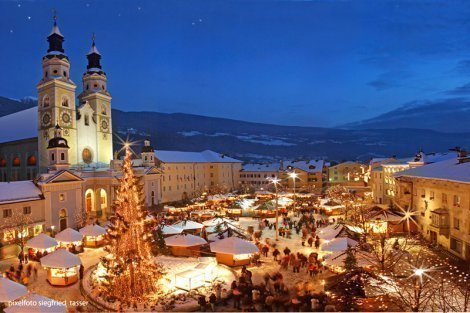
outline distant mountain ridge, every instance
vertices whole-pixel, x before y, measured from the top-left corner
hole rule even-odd
[[[358,129],[384,129],[411,128],[428,129],[443,132],[470,132],[470,100],[462,98],[447,99],[432,101],[419,101],[408,103],[396,109],[373,118],[362,121],[350,123],[339,126],[339,128]]]
[[[392,155],[405,156],[413,155],[421,147],[426,152],[434,152],[445,151],[451,147],[459,146],[470,147],[470,131],[449,133],[415,128],[385,129],[349,129],[313,127],[285,126],[266,124],[180,113],[138,112],[129,112],[113,109],[113,131],[116,136],[137,140],[150,137],[154,148],[162,150],[201,151],[208,149],[250,162],[269,161],[277,161],[281,159],[299,159],[312,160],[324,158],[334,161],[351,160],[367,160],[373,157],[387,157]],[[18,102],[16,106],[7,98],[0,98],[0,107],[3,107],[3,99],[8,99],[7,108],[16,107],[16,112],[37,104]],[[119,149],[119,140],[115,140],[115,148]]]
[[[2,116],[10,114],[33,107],[33,106],[37,105],[37,99],[33,97],[26,97],[20,100],[12,99],[0,96],[0,116]]]

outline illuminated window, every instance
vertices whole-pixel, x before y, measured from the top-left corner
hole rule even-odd
[[[27,162],[28,166],[35,166],[36,164],[36,157],[34,155],[30,155],[32,156],[28,157]]]
[[[64,96],[63,98],[62,96],[62,106],[67,107],[69,107],[69,100],[68,98]]]
[[[59,201],[63,202],[64,201],[66,200],[66,197],[64,193],[60,193],[62,194],[59,194]]]
[[[21,164],[20,159],[19,157],[15,157],[12,162],[12,165],[16,167],[20,166]]]
[[[7,163],[6,159],[2,158],[0,160],[0,167],[6,167]]]
[[[44,97],[42,102],[42,106],[45,107],[49,107],[50,105],[50,99],[48,95],[47,95],[45,96]]]

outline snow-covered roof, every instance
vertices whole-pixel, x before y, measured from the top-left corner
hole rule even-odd
[[[203,225],[208,226],[216,226],[222,223],[226,222],[233,225],[239,225],[239,222],[228,218],[222,217],[217,217],[212,219],[204,221],[203,224]]]
[[[66,313],[67,309],[66,305],[62,302],[51,299],[35,293],[31,293],[22,301],[16,305],[14,304],[4,309],[5,313],[44,313]]]
[[[27,294],[28,294],[28,292],[27,288],[23,285],[15,282],[9,279],[0,276],[0,302],[5,303],[11,301],[13,301]]]
[[[337,251],[330,254],[325,255],[325,259],[323,263],[325,266],[334,267],[338,267],[343,268],[344,266],[344,262],[347,256],[347,255],[346,251]],[[357,262],[357,266],[362,267],[368,266],[372,265],[371,261],[369,261],[374,259],[373,256],[366,252],[356,253],[354,250],[354,253],[356,257]]]
[[[56,25],[58,24],[54,24],[49,35],[50,36],[54,34],[56,34],[62,37],[64,37],[60,31],[58,26]]]
[[[343,226],[339,224],[332,224],[325,227],[318,230],[317,229],[317,234],[320,239],[327,240],[331,240],[335,238],[341,231],[343,228]]]
[[[155,150],[155,154],[156,158],[165,163],[209,163],[207,162],[216,163],[242,163],[242,161],[238,160],[216,152],[210,150],[206,150],[201,152],[172,151],[162,150]]]
[[[183,234],[181,235],[176,235],[165,238],[165,242],[167,246],[171,246],[186,247],[202,245],[207,244],[206,240],[200,237],[194,235],[188,234]]]
[[[57,241],[53,238],[43,233],[40,233],[40,234],[30,239],[26,242],[26,246],[31,248],[38,249],[48,249],[54,247],[58,245]]]
[[[470,162],[459,163],[458,158],[454,158],[410,169],[396,173],[394,177],[411,177],[426,178],[442,180],[456,181],[461,182],[470,183]]]
[[[260,164],[254,163],[252,164],[244,164],[242,167],[242,171],[249,172],[275,172],[279,171],[280,165],[280,163],[276,163]]]
[[[92,224],[94,225],[88,225],[80,229],[79,232],[85,236],[91,236],[95,237],[106,234],[107,233],[106,229],[96,224]]]
[[[184,220],[186,221],[181,221],[170,226],[177,228],[180,228],[184,230],[190,230],[201,229],[205,226],[204,225],[194,221],[188,220]]]
[[[8,142],[25,139],[33,138],[37,138],[38,134],[38,129],[37,106],[31,108],[0,117],[0,143]],[[19,124],[22,127],[18,127]]]
[[[321,246],[321,250],[326,251],[344,251],[348,249],[349,247],[353,247],[357,245],[359,243],[358,242],[352,239],[345,237],[338,237],[340,238],[335,238],[330,241],[324,242]]]
[[[64,269],[82,265],[81,259],[76,255],[70,252],[64,248],[60,248],[49,254],[45,256],[40,259],[41,265],[48,268],[62,268]]]
[[[161,230],[164,235],[172,235],[179,234],[183,232],[183,230],[182,228],[166,225],[164,225]]]
[[[17,181],[13,182],[0,182],[0,204],[11,203],[23,201],[29,201],[42,199],[43,197],[41,190],[36,186],[34,182],[30,181]]]
[[[298,169],[309,173],[315,173],[322,172],[323,170],[324,164],[324,160],[309,160],[307,161],[284,161],[284,166],[288,171],[290,166],[294,169]]]
[[[83,239],[83,234],[71,228],[68,228],[64,230],[55,235],[55,239],[59,242],[69,243],[82,241],[81,240]]]
[[[249,241],[236,237],[232,236],[232,237],[227,238],[214,242],[210,243],[210,248],[212,252],[236,255],[241,254],[248,254],[260,252],[259,251],[258,247],[253,243]]]
[[[100,53],[96,47],[97,46],[93,43],[88,53],[88,55],[93,54],[93,53],[96,54],[100,55]]]

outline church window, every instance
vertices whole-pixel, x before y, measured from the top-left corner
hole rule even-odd
[[[84,122],[86,126],[89,126],[89,115],[87,114],[86,113]]]
[[[69,102],[68,98],[64,96],[63,98],[62,96],[62,106],[67,107],[69,107]]]
[[[43,107],[49,107],[50,105],[50,99],[48,95],[44,96],[42,103]]]
[[[59,194],[59,201],[63,202],[64,200],[65,202],[65,195],[66,194],[63,193]]]
[[[55,155],[53,152],[51,155],[51,160],[54,161],[55,159]]]
[[[44,74],[44,75],[47,79],[48,76],[48,74],[47,70]]]
[[[61,153],[61,160],[64,161],[65,159],[65,153]]]
[[[0,161],[0,167],[6,167],[7,163],[6,159],[5,158],[1,158]]]
[[[54,70],[53,73],[56,74],[59,72],[56,70]]]
[[[32,156],[29,156],[27,162],[28,166],[35,166],[36,164],[36,157],[34,155],[30,155]]]
[[[20,159],[18,156],[14,158],[12,162],[12,165],[16,167],[20,166],[21,162],[20,163]]]
[[[63,76],[66,77],[67,77],[67,72],[65,71],[63,71]]]
[[[107,111],[105,106],[103,104],[102,109],[102,113],[103,115],[107,115]]]
[[[102,87],[102,90],[106,90],[105,89],[104,85],[100,86]]]
[[[92,162],[92,155],[91,151],[87,148],[85,148],[84,150],[83,148],[82,155],[82,159],[84,163],[89,164]]]
[[[89,85],[87,83],[86,87],[86,90],[89,90]]]
[[[94,84],[94,88],[97,88],[98,86],[98,84]]]

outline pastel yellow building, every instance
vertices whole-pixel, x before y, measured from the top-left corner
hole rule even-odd
[[[423,236],[431,242],[439,245],[460,258],[470,261],[470,157],[463,156],[403,171],[395,174],[398,186],[395,200],[397,204],[407,210],[413,211],[417,221],[419,229]]]

